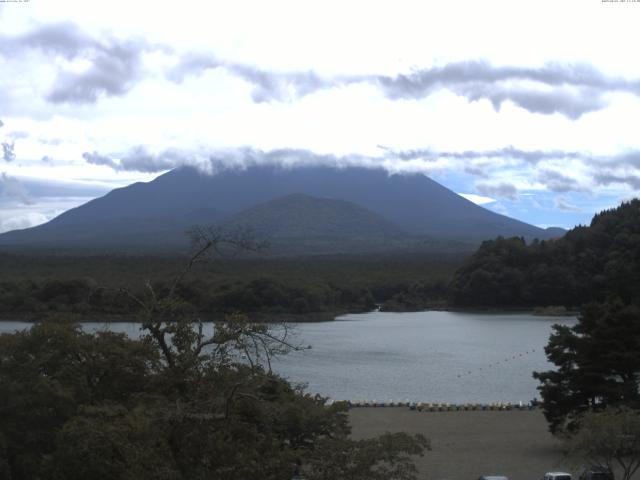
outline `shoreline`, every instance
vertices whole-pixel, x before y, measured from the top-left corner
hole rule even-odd
[[[245,315],[257,323],[305,323],[328,322],[334,321],[338,317],[349,314],[353,314],[368,313],[369,312],[348,312],[335,311],[331,312],[312,312],[303,314],[283,313],[246,313]],[[63,312],[59,312],[60,319],[52,318],[48,320],[57,321],[67,321],[62,317],[68,317],[68,321],[79,323],[140,323],[140,320],[136,318],[135,314],[127,315],[121,314],[83,315],[75,313]],[[12,315],[0,315],[0,322],[13,322],[36,323],[44,320],[38,317],[51,317],[57,314],[48,313],[46,314],[28,313],[23,313]],[[202,319],[203,323],[208,323],[222,321],[228,314],[220,313],[218,314],[211,314]]]
[[[347,315],[379,312],[384,313],[399,313],[442,312],[477,314],[523,314],[541,317],[576,317],[581,313],[577,310],[565,310],[561,312],[550,307],[520,308],[449,308],[445,307],[419,310],[386,310],[354,311],[311,312],[302,314],[288,313],[251,312],[244,314],[257,323],[307,323],[330,322],[334,321],[339,317]],[[89,314],[83,318],[81,314],[69,312],[59,312],[60,317],[69,316],[69,320],[81,323],[124,323],[139,322],[134,315],[114,314],[99,314],[93,315]],[[0,315],[0,322],[8,322],[13,321],[18,322],[35,323],[43,320],[37,316],[43,314],[33,313],[7,314]],[[228,313],[215,313],[207,316],[202,322],[206,323],[222,321]],[[55,316],[56,313],[46,313],[45,316]]]

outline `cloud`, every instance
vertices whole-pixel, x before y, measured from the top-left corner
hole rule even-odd
[[[113,96],[121,96],[127,93],[137,81],[141,66],[141,53],[144,49],[141,44],[131,43],[103,47],[95,52],[91,67],[82,73],[70,72],[64,72],[59,75],[52,89],[46,98],[53,103],[95,103],[100,95]]]
[[[25,212],[27,213],[17,214],[8,218],[0,218],[0,234],[8,231],[29,228],[46,222],[54,217],[38,212]]]
[[[622,175],[611,173],[598,173],[593,176],[594,181],[598,184],[606,186],[612,184],[620,184],[627,185],[637,191],[640,191],[640,176],[636,175]]]
[[[60,22],[46,25],[41,25],[26,34],[16,36],[0,35],[0,52],[5,56],[18,56],[26,49],[33,49],[40,50],[47,54],[59,54],[69,59],[76,58],[82,51],[99,48],[99,43],[72,22]]]
[[[402,160],[424,159],[430,161],[434,161],[440,158],[449,158],[461,160],[492,159],[511,159],[523,161],[532,164],[536,164],[545,160],[576,159],[581,159],[590,158],[589,154],[581,152],[554,150],[522,150],[511,146],[507,146],[499,149],[470,151],[470,150],[457,152],[453,151],[436,151],[428,149],[400,150],[385,149],[389,155]],[[481,177],[482,175],[482,170],[476,170]],[[468,167],[472,169],[475,167]]]
[[[255,103],[292,101],[323,89],[333,88],[351,83],[358,83],[364,80],[364,77],[334,77],[326,79],[312,71],[302,72],[269,72],[253,66],[240,63],[220,60],[211,54],[203,53],[186,53],[174,67],[167,72],[167,78],[176,83],[182,83],[187,76],[197,75],[207,70],[223,69],[230,74],[243,80],[253,85],[252,98]]]
[[[565,197],[559,196],[554,199],[554,204],[557,209],[569,212],[582,212],[582,209],[573,204],[568,201]]]
[[[93,153],[89,152],[84,152],[82,155],[83,158],[87,163],[95,165],[104,165],[112,168],[115,170],[119,170],[120,168],[119,164],[107,156],[99,154],[99,153],[94,151]]]
[[[630,151],[624,152],[614,156],[609,157],[604,160],[600,159],[601,162],[610,167],[629,167],[636,168],[640,169],[640,150],[632,150]]]
[[[0,122],[0,128],[4,126],[4,123],[1,119]]]
[[[220,68],[225,66],[225,63],[215,58],[212,54],[189,52],[181,57],[176,65],[169,70],[166,74],[167,78],[173,82],[178,83],[182,83],[187,76],[197,75],[207,70]]]
[[[599,186],[624,185],[640,191],[640,165],[636,165],[640,156],[634,150],[609,156],[598,156],[585,152],[550,150],[523,150],[510,146],[492,150],[439,151],[427,149],[399,150],[379,146],[381,153],[377,156],[353,154],[340,155],[319,153],[306,149],[286,148],[263,150],[246,146],[226,149],[211,147],[154,149],[147,146],[139,145],[118,153],[85,152],[82,156],[87,163],[106,166],[118,172],[156,173],[183,166],[194,167],[206,173],[213,173],[224,168],[245,168],[255,165],[275,165],[287,168],[322,165],[340,168],[349,167],[380,168],[392,174],[417,173],[433,176],[445,172],[461,172],[486,181],[476,183],[476,193],[485,196],[513,200],[519,199],[520,191],[538,190],[541,183],[548,191],[560,193],[575,192],[590,194]],[[564,169],[567,160],[573,161],[571,170]],[[510,161],[505,169],[505,161]],[[469,188],[463,185],[457,188]]]
[[[420,100],[442,90],[448,90],[471,101],[488,100],[497,111],[506,102],[510,102],[532,113],[547,115],[558,113],[572,119],[578,119],[584,114],[605,108],[608,104],[607,93],[624,92],[640,97],[640,79],[629,79],[605,75],[590,65],[551,63],[536,67],[508,66],[495,66],[484,60],[463,61],[391,75],[366,74],[325,76],[313,71],[268,71],[257,66],[218,58],[213,51],[185,51],[177,53],[165,45],[152,44],[140,39],[119,39],[112,36],[98,36],[88,33],[69,21],[60,23],[41,25],[22,35],[0,35],[0,55],[6,58],[20,58],[27,51],[40,52],[56,67],[57,75],[46,97],[49,102],[79,104],[94,103],[102,96],[121,96],[126,94],[142,79],[151,73],[143,71],[144,55],[149,52],[160,51],[171,54],[177,62],[163,73],[166,78],[175,83],[182,83],[186,77],[201,74],[208,70],[222,69],[231,75],[253,85],[251,95],[254,102],[291,102],[318,91],[358,84],[371,84],[391,100]],[[80,60],[89,64],[81,71],[55,61],[58,56],[70,61]]]
[[[19,201],[25,205],[32,205],[34,202],[29,198],[26,190],[22,184],[15,178],[10,176],[3,172],[0,176],[0,185],[2,194],[9,197],[13,198]]]
[[[556,171],[550,170],[542,170],[537,175],[537,180],[546,186],[550,190],[554,192],[561,192],[578,191],[582,189],[582,188],[576,180]]]
[[[208,158],[196,158],[193,153],[186,150],[168,149],[155,154],[149,152],[147,148],[142,146],[136,146],[126,153],[117,161],[106,155],[99,154],[98,152],[85,152],[82,156],[90,164],[107,166],[116,171],[132,171],[150,173],[158,172],[186,165],[190,165],[201,169],[210,170],[210,165],[206,165],[212,161]]]
[[[483,178],[488,178],[488,173],[484,170],[483,169],[476,166],[466,166],[464,169],[465,172],[471,175]]]
[[[640,81],[606,77],[590,65],[550,64],[537,68],[513,67],[496,67],[484,61],[454,62],[441,67],[414,70],[411,74],[377,78],[388,97],[395,99],[416,99],[423,98],[444,87],[472,101],[488,99],[497,111],[505,101],[509,101],[533,113],[550,114],[559,113],[575,120],[586,113],[603,108],[607,104],[603,96],[606,92],[623,91],[640,96]]]
[[[15,143],[13,142],[10,143],[6,142],[2,142],[3,158],[6,162],[10,162],[14,160],[15,160],[16,156],[15,151]]]
[[[24,35],[14,36],[0,35],[0,55],[8,58],[17,57],[27,51],[37,51],[51,58],[53,65],[57,54],[69,60],[81,60],[89,63],[88,67],[81,71],[59,67],[57,76],[46,98],[53,103],[95,103],[100,96],[120,96],[127,93],[141,76],[142,54],[160,46],[152,46],[140,40],[129,40],[123,41],[110,38],[99,40],[88,34],[70,22],[43,25]]]
[[[476,189],[479,193],[483,195],[502,198],[510,200],[518,200],[518,191],[514,185],[507,183],[502,182],[497,184],[485,184],[487,183],[476,184]]]
[[[354,166],[385,167],[380,158],[357,155],[347,155],[319,154],[308,150],[287,148],[265,151],[248,147],[228,149],[195,149],[191,150],[171,148],[154,153],[144,146],[135,146],[117,159],[95,152],[85,152],[82,156],[88,163],[98,165],[105,165],[117,171],[132,171],[150,173],[159,172],[183,166],[191,166],[209,174],[224,168],[244,168],[254,165],[278,165],[284,167],[321,165],[328,165],[337,167]]]
[[[484,196],[475,194],[463,193],[459,193],[457,194],[468,200],[478,205],[483,205],[491,203],[496,202],[496,199],[489,197]]]
[[[15,131],[8,133],[7,136],[8,137],[14,140],[29,138],[29,133],[24,131]]]
[[[497,67],[481,60],[449,63],[443,66],[415,70],[409,74],[399,74],[395,76],[359,75],[332,77],[322,77],[313,72],[269,72],[247,65],[220,60],[209,54],[186,53],[167,75],[173,82],[182,82],[187,75],[196,75],[208,69],[222,69],[254,85],[252,96],[255,102],[290,101],[320,90],[335,88],[357,83],[366,83],[376,86],[391,100],[425,98],[440,90],[447,89],[471,102],[485,99],[491,102],[495,110],[499,110],[504,102],[509,101],[529,112],[548,115],[557,113],[576,120],[586,113],[599,110],[607,106],[606,93],[623,91],[640,97],[640,81],[606,76],[591,66],[582,64],[549,64],[536,68],[517,67],[513,66]]]

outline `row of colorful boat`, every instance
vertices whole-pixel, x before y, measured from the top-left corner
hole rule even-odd
[[[373,400],[374,401],[347,401],[349,407],[371,407],[375,408],[388,407],[407,407],[412,410],[423,411],[471,411],[492,410],[496,411],[505,410],[530,410],[536,408],[537,404],[533,402],[504,403],[500,402],[486,404],[478,403],[466,403],[462,404],[442,403],[430,403],[402,401],[395,401],[391,400],[386,402]]]

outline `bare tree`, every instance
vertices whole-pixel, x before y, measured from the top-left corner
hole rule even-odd
[[[202,364],[203,357],[220,364],[230,363],[239,354],[253,368],[261,365],[271,371],[272,356],[306,348],[291,341],[290,327],[284,322],[267,324],[251,322],[247,317],[239,313],[229,315],[222,321],[214,322],[213,331],[209,336],[205,334],[205,325],[199,315],[185,313],[178,289],[180,285],[197,264],[225,257],[231,257],[243,252],[263,252],[267,246],[265,242],[258,241],[250,230],[241,228],[231,231],[215,226],[195,226],[189,232],[192,242],[192,251],[182,270],[175,275],[168,288],[161,292],[157,292],[150,280],[145,281],[145,296],[137,295],[125,288],[119,290],[138,306],[142,329],[147,332],[149,340],[157,344],[168,367],[184,370]]]

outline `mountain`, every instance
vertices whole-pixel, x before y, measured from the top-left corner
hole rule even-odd
[[[238,224],[242,218],[260,223],[259,217],[275,218],[276,212],[291,211],[292,218],[307,222],[307,231],[315,216],[327,208],[336,219],[343,215],[353,221],[349,235],[366,239],[374,223],[382,228],[382,220],[411,236],[427,237],[432,240],[475,242],[498,236],[522,236],[526,238],[548,238],[556,234],[485,209],[472,203],[423,175],[389,175],[385,170],[360,168],[303,167],[288,169],[272,166],[255,166],[245,169],[227,169],[210,176],[191,168],[182,168],[171,171],[148,183],[137,183],[110,192],[106,195],[64,213],[47,223],[30,229],[8,232],[0,236],[0,246],[11,246],[55,248],[176,248],[185,245],[184,232],[192,224],[233,223]],[[366,215],[362,211],[369,210],[367,227],[361,231],[354,229]],[[286,228],[290,231],[295,230],[291,221]],[[350,221],[343,221],[340,228],[346,228]],[[296,213],[309,209],[306,215]]]

